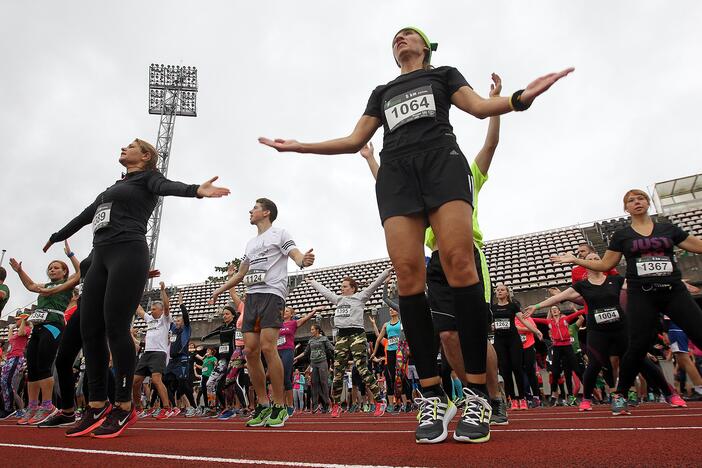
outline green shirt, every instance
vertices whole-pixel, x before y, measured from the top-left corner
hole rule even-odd
[[[208,356],[210,357],[206,357],[203,361],[202,368],[202,375],[206,377],[209,377],[212,373],[216,364],[217,364],[217,358],[213,356]]]
[[[47,296],[39,296],[37,300],[37,309],[49,309],[58,310],[62,312],[66,310],[68,304],[72,296],[72,291],[68,290],[63,292]],[[49,313],[44,323],[64,323],[64,319],[63,315],[55,313]],[[54,288],[65,282],[65,280],[61,280],[55,282],[47,283],[43,286],[46,288]]]
[[[0,284],[0,291],[2,291],[5,293],[5,297],[2,299],[0,299],[0,314],[1,314],[10,297],[10,291],[8,286],[4,284]]]
[[[480,229],[478,219],[478,196],[481,189],[484,184],[488,179],[488,175],[482,173],[474,160],[470,164],[470,169],[473,176],[473,210],[472,217],[473,237],[475,245],[481,250],[483,246],[483,235]],[[434,233],[431,227],[428,227],[425,233],[425,243],[431,250],[435,250],[436,241]]]
[[[571,344],[575,353],[582,351],[581,350],[579,340],[579,324],[574,323],[568,326],[568,327],[572,340]]]

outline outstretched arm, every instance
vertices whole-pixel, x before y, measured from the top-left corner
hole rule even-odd
[[[271,147],[280,152],[289,152],[323,154],[327,155],[357,153],[370,140],[381,124],[379,118],[363,115],[358,122],[351,134],[345,137],[316,143],[301,143],[295,140],[276,139],[274,140],[262,137],[258,139],[260,143]]]
[[[678,244],[678,248],[679,247],[689,252],[698,254],[702,254],[702,239],[699,238],[693,235],[689,235],[685,240]]]
[[[387,336],[386,335],[386,325],[388,324],[384,324],[381,330],[376,339],[373,350],[371,354],[371,356],[375,356],[375,355],[383,337]]]
[[[99,204],[97,199],[59,231],[51,235],[48,241],[43,248],[44,253],[55,243],[69,238],[84,226],[91,223],[96,210]]]
[[[382,283],[388,278],[389,278],[392,271],[392,266],[383,271],[379,275],[370,285],[360,292],[359,297],[363,303],[367,302]]]
[[[549,257],[553,263],[568,263],[582,266],[587,269],[595,271],[607,272],[616,266],[621,259],[623,253],[614,251],[607,249],[601,260],[587,260],[578,258],[571,253]]]
[[[217,297],[224,292],[230,290],[234,287],[241,282],[244,277],[249,270],[249,260],[244,260],[241,264],[238,272],[232,276],[221,286],[213,291],[212,295],[208,301],[208,304],[212,305],[216,303]]]
[[[15,258],[10,258],[10,265],[13,270],[18,274],[21,281],[27,290],[38,293],[41,286],[34,282],[22,268],[22,262],[18,262]]]
[[[305,315],[301,318],[296,321],[297,325],[298,328],[305,324],[308,320],[315,316],[318,312],[324,309],[324,307],[322,306],[317,306],[312,309],[309,313]]]
[[[169,315],[170,309],[170,303],[169,296],[166,290],[164,282],[160,282],[159,287],[160,285],[160,297],[163,304],[163,310],[165,315]]]
[[[531,83],[526,88],[517,99],[518,102],[513,102],[512,97],[492,97],[488,99],[482,98],[468,86],[463,86],[451,95],[451,102],[460,109],[478,118],[484,118],[504,114],[517,109],[526,109],[533,103],[534,99],[547,90],[557,81],[574,71],[574,68],[569,68],[557,73],[551,73],[538,78]]]
[[[524,310],[524,316],[528,317],[536,311],[545,308],[558,304],[565,301],[571,301],[580,298],[580,296],[574,288],[570,287],[565,290],[557,294],[552,296],[537,304],[528,306]]]
[[[490,118],[487,135],[483,146],[476,156],[475,161],[481,173],[487,175],[496,149],[499,142],[500,124],[500,116],[494,116]],[[490,98],[499,97],[502,87],[501,79],[498,74],[493,73],[491,77],[493,81],[490,92]]]
[[[309,284],[326,299],[335,306],[339,301],[341,297],[334,293],[326,287],[320,283],[319,283],[311,277],[307,276],[306,279]]]

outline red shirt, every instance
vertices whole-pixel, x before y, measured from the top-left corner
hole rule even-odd
[[[515,323],[517,327],[522,343],[523,349],[527,349],[534,345],[535,341],[534,334],[529,330],[525,328],[524,329],[520,328],[523,327],[523,322],[518,318],[520,317],[515,317]],[[531,317],[524,319],[530,322],[534,327],[536,326]]]
[[[576,320],[580,316],[585,314],[585,308],[578,311],[566,316],[561,315],[557,321],[552,318],[551,319],[539,318],[533,318],[533,321],[538,324],[543,324],[548,325],[551,339],[554,346],[560,346],[571,345],[571,336],[567,326]]]
[[[67,323],[75,312],[77,308],[77,305],[75,305],[71,307],[66,309],[64,313],[65,322]]]

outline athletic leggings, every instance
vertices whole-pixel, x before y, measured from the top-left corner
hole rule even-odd
[[[536,357],[535,346],[534,345],[522,350],[522,365],[524,376],[525,390],[528,394],[529,389],[532,397],[539,397],[541,393],[536,372]]]
[[[2,408],[9,413],[13,411],[15,399],[15,396],[25,361],[24,355],[7,358],[2,368],[0,380],[0,384],[2,391]]]
[[[504,380],[504,384],[506,395],[513,399],[517,397],[514,386],[514,381],[517,383],[517,390],[520,398],[525,398],[524,385],[524,375],[522,359],[523,350],[519,334],[515,331],[506,335],[500,334],[495,334],[494,347],[497,354],[499,371]],[[514,373],[514,380],[512,377]]]
[[[558,387],[558,381],[563,370],[564,373],[566,387],[569,395],[573,395],[573,390],[572,375],[577,366],[574,352],[571,344],[556,346],[555,344],[552,349],[552,371],[551,396],[555,397]]]
[[[623,394],[629,390],[641,368],[642,363],[650,346],[654,342],[659,314],[666,314],[688,335],[689,339],[695,343],[702,343],[702,311],[693,299],[682,283],[672,285],[671,289],[661,289],[650,291],[644,291],[639,287],[629,287],[628,294],[627,317],[629,346],[621,361],[617,393]]]
[[[224,359],[220,359],[207,382],[207,389],[208,395],[214,394],[222,408],[226,408],[226,400],[223,392],[226,381],[226,374],[228,370],[227,364],[229,361],[229,355]]]
[[[589,363],[583,377],[584,398],[591,400],[598,373],[603,366],[610,365],[610,356],[623,356],[627,347],[627,330],[623,328],[619,330],[605,331],[592,330],[588,332],[587,353]],[[660,368],[645,356],[641,363],[640,371],[646,381],[660,390],[664,396],[669,396],[673,393]]]
[[[209,404],[207,396],[207,382],[209,378],[209,376],[201,375],[201,379],[197,397],[196,398],[199,403],[199,401],[202,396],[204,401],[204,405],[207,409],[209,406]]]
[[[250,380],[249,375],[245,373],[243,368],[238,370],[236,377],[231,384],[235,392],[236,396],[240,403],[242,408],[247,408],[249,405],[248,391],[250,384]]]
[[[294,349],[279,349],[278,352],[282,362],[283,366],[284,388],[285,391],[292,390],[293,360],[294,362]]]
[[[330,404],[329,387],[328,379],[329,375],[328,365],[326,361],[322,361],[322,362],[310,364],[312,372],[312,386],[311,384],[312,395],[311,406],[315,407],[320,401],[324,408],[328,408]]]
[[[73,371],[73,365],[82,347],[82,342],[80,328],[80,323],[81,301],[79,297],[77,308],[66,325],[62,335],[57,354],[55,364],[58,378],[58,382],[61,399],[61,409],[67,410],[75,407],[75,389]]]
[[[184,395],[188,401],[188,404],[192,407],[196,406],[193,395],[192,383],[187,375],[187,366],[185,370],[186,377],[182,379],[182,374],[180,375],[169,371],[164,377],[164,383],[166,387],[171,404],[173,407],[178,406],[178,401]]]
[[[386,393],[388,397],[395,396],[396,369],[397,357],[397,350],[386,350],[387,357],[387,361],[384,372],[386,383]]]
[[[111,351],[116,386],[114,399],[118,402],[129,402],[132,398],[132,385],[136,362],[136,354],[130,330],[132,320],[142,295],[149,267],[149,257],[147,243],[143,240],[94,247],[93,261],[85,279],[82,297],[81,333],[83,338],[83,349],[86,360],[86,369],[91,402],[107,400],[107,389],[109,356]]]
[[[52,369],[60,341],[60,337],[64,327],[63,323],[51,323],[36,324],[33,329],[26,347],[26,357],[28,376],[28,382],[35,382],[53,377]],[[50,395],[42,395],[42,399],[46,400],[50,400]]]

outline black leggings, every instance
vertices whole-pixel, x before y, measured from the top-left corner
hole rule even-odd
[[[130,402],[136,361],[136,354],[130,330],[132,319],[141,298],[149,267],[148,247],[145,241],[134,241],[95,247],[93,262],[86,276],[82,298],[82,306],[81,329],[91,401],[107,401],[107,391],[109,351],[111,351],[116,384],[115,397],[116,402]]]
[[[387,361],[384,372],[385,377],[386,381],[386,391],[388,397],[395,397],[396,366],[397,356],[397,351],[387,350]]]
[[[514,386],[514,381],[517,383],[517,390],[520,398],[525,398],[524,385],[524,373],[522,365],[522,360],[523,348],[518,333],[514,332],[506,335],[500,334],[496,334],[494,341],[494,347],[497,354],[499,371],[504,380],[504,384],[506,395],[513,399],[517,397]],[[512,377],[514,373],[514,380]]]
[[[75,407],[75,389],[73,371],[73,365],[82,347],[82,342],[80,330],[80,319],[81,301],[79,297],[77,308],[66,325],[61,338],[55,363],[61,400],[61,409],[67,410]]]
[[[538,383],[538,379],[536,373],[536,357],[535,346],[534,345],[522,350],[522,366],[524,374],[525,391],[530,390],[532,397],[540,397],[540,387]]]
[[[628,391],[634,382],[636,376],[640,371],[650,345],[654,342],[659,314],[666,314],[688,335],[689,339],[695,343],[702,343],[702,311],[685,288],[681,283],[675,285],[669,290],[642,291],[640,287],[630,287],[628,291],[628,304],[627,309],[629,346],[621,361],[617,393],[623,394]]]
[[[627,347],[627,338],[626,329],[623,328],[619,330],[607,331],[592,330],[588,332],[587,354],[589,363],[583,377],[584,399],[591,399],[599,371],[605,366],[611,366],[609,356],[623,356]],[[645,357],[641,363],[640,371],[644,378],[651,386],[659,389],[664,396],[670,396],[672,392],[659,366],[658,366]]]
[[[555,397],[558,387],[558,381],[562,371],[564,372],[565,382],[567,390],[569,395],[573,395],[572,373],[577,369],[577,365],[575,355],[572,347],[569,343],[568,345],[553,346],[552,351],[552,371],[551,396]]]
[[[248,391],[250,386],[250,379],[248,374],[244,372],[243,368],[238,371],[237,376],[233,384],[236,395],[241,405],[242,409],[248,407],[249,405]]]
[[[47,323],[34,326],[28,342],[26,346],[26,358],[28,378],[28,382],[33,382],[51,378],[53,375],[52,369],[61,337],[61,333],[64,327],[62,323]],[[50,400],[52,395],[42,395],[43,400]],[[55,331],[58,331],[58,335],[54,336]]]

